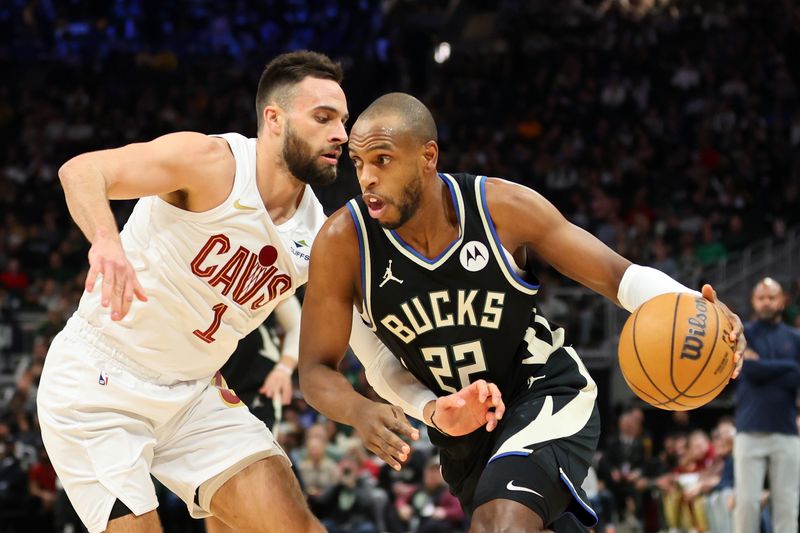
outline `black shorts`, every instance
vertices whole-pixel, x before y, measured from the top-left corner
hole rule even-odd
[[[452,446],[444,446],[441,450],[442,473],[465,510],[470,514],[481,505],[495,499],[507,499],[519,502],[536,512],[543,520],[545,525],[551,525],[565,513],[571,513],[588,528],[596,524],[597,519],[581,486],[586,476],[598,443],[600,428],[599,414],[592,395],[579,398],[573,393],[564,395],[524,395],[511,401],[499,426],[491,433],[479,431]]]

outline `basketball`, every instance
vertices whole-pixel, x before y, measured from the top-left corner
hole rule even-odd
[[[716,397],[728,383],[734,368],[734,344],[728,337],[733,325],[716,305],[701,297],[685,293],[669,293],[652,298],[637,308],[628,318],[621,332],[618,349],[620,368],[627,383],[637,396],[657,408],[676,411],[690,410],[706,404]]]

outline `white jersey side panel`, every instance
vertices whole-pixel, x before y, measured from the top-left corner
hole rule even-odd
[[[279,302],[290,296],[307,280],[309,254],[313,240],[326,217],[310,186],[306,186],[299,208],[291,219],[277,226],[273,223],[261,199],[256,182],[256,141],[234,133],[220,135],[228,142],[236,161],[234,185],[228,198],[219,206],[201,213],[187,212],[156,197],[147,197],[139,200],[121,233],[122,244],[148,297],[148,302],[134,302],[127,316],[119,322],[110,321],[110,310],[100,306],[101,285],[99,281],[92,293],[84,293],[76,313],[99,331],[104,339],[138,364],[169,379],[188,380],[209,377],[224,364],[241,338],[260,325]]]

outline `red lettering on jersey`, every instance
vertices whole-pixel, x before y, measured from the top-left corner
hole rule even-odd
[[[280,274],[273,277],[269,282],[267,289],[268,295],[268,299],[265,300],[263,293],[251,306],[251,310],[255,310],[265,305],[270,301],[274,300],[279,294],[281,295],[290,290],[292,285],[291,278],[285,274]]]
[[[225,285],[222,294],[227,295],[240,272],[248,255],[252,256],[251,252],[241,245],[238,249],[216,275],[208,282],[210,286],[215,286],[221,283]]]
[[[220,234],[211,236],[191,263],[192,272],[200,278],[211,276],[216,269],[218,265],[209,266],[201,269],[201,265],[211,252],[214,247],[219,245],[220,249],[216,254],[219,255],[228,252],[230,248],[230,241],[225,235]]]
[[[268,268],[256,267],[257,257],[255,254],[251,254],[250,259],[233,292],[233,300],[238,304],[243,306],[259,292],[269,279],[278,270],[274,265]],[[253,276],[258,276],[255,282],[248,284],[248,282]],[[255,268],[259,268],[260,272],[253,272]]]

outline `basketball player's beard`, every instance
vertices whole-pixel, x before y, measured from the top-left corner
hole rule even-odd
[[[310,185],[327,185],[335,181],[337,174],[337,166],[320,163],[317,160],[322,153],[314,154],[311,146],[287,126],[285,143],[283,148],[282,155],[291,174],[301,181]]]
[[[394,230],[400,227],[404,224],[415,214],[419,207],[422,190],[422,181],[421,176],[417,175],[415,179],[410,182],[404,189],[400,202],[394,203],[400,214],[399,218],[395,221],[379,222],[382,227],[390,230]]]

